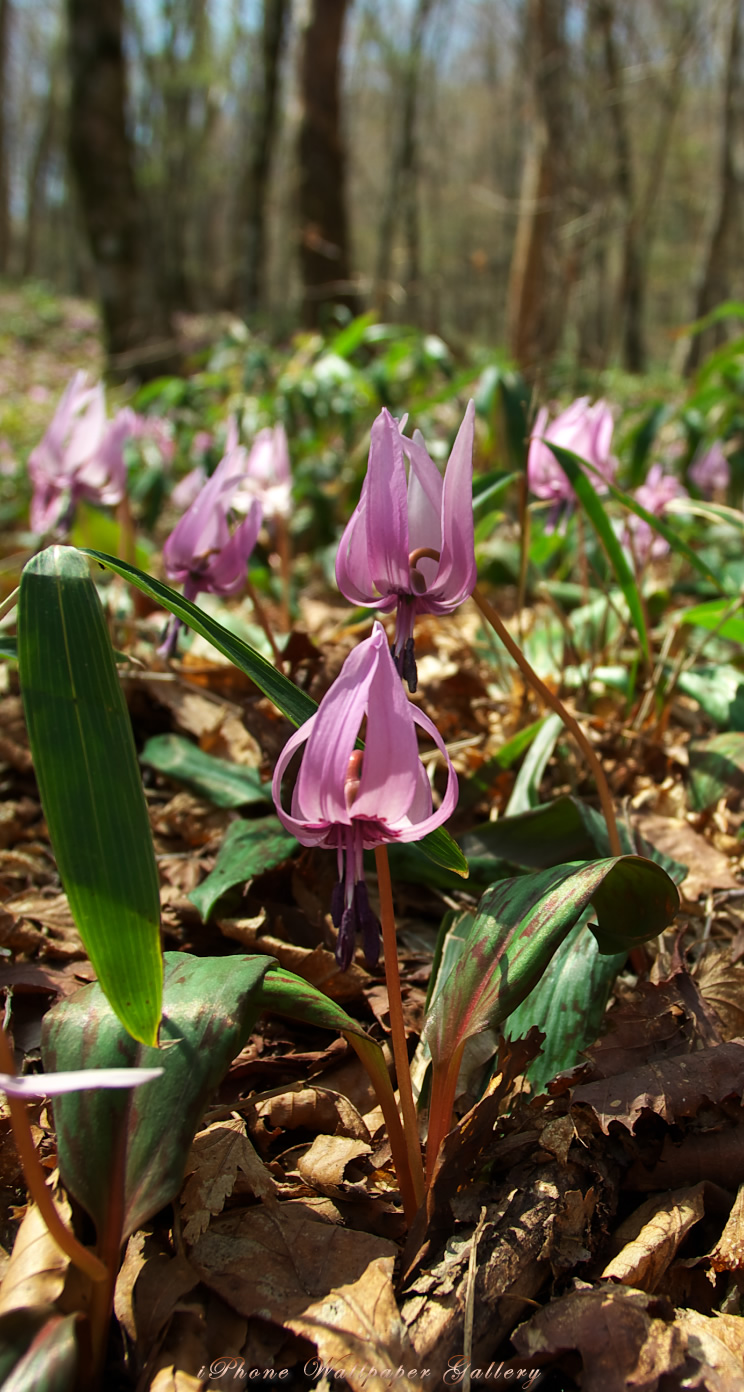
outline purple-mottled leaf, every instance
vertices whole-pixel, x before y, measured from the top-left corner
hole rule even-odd
[[[74,1314],[63,1317],[51,1307],[30,1307],[25,1310],[11,1310],[0,1316],[0,1369],[4,1375],[2,1381],[3,1392],[76,1392],[79,1386],[78,1353],[75,1327],[79,1317]]]
[[[188,1150],[206,1102],[246,1040],[261,1008],[260,985],[265,974],[276,962],[266,955],[200,959],[181,952],[165,954],[164,1004],[159,1050],[140,1044],[125,1032],[96,982],[53,1007],[43,1019],[42,1054],[45,1070],[58,1071],[95,1066],[161,1066],[164,1074],[137,1092],[75,1092],[58,1097],[54,1104],[60,1170],[66,1187],[91,1215],[101,1236],[119,1202],[122,1240],[173,1197],[181,1183]],[[116,1192],[117,1174],[122,1188]]]
[[[557,948],[591,903],[598,923],[591,926],[602,952],[616,954],[659,934],[671,921],[680,904],[676,887],[661,866],[640,857],[628,856],[580,864],[573,863],[498,883],[484,894],[458,964],[437,994],[427,1017],[423,1037],[430,1048],[435,1071],[446,1069],[467,1038],[506,1019],[535,986]]]

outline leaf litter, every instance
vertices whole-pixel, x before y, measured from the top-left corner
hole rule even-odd
[[[537,1097],[524,1078],[541,1036],[502,1045],[491,1082],[446,1140],[426,1206],[406,1237],[394,1199],[395,1183],[376,1102],[349,1046],[305,1025],[264,1017],[213,1099],[192,1149],[179,1201],[129,1240],[116,1288],[115,1311],[131,1387],[186,1392],[225,1385],[223,1359],[286,1374],[280,1386],[323,1386],[323,1366],[345,1369],[350,1388],[437,1387],[469,1349],[474,1385],[510,1380],[567,1392],[571,1389],[743,1388],[744,1192],[744,977],[735,802],[695,821],[663,786],[673,759],[646,758],[640,744],[617,758],[629,790],[642,795],[633,825],[659,850],[689,866],[679,941],[667,934],[646,980],[623,974],[615,985],[602,1036],[577,1065]],[[384,986],[358,961],[339,974],[327,906],[333,873],[322,855],[302,850],[227,883],[230,897],[201,898],[206,924],[189,897],[213,874],[227,834],[266,816],[266,806],[220,808],[204,788],[185,792],[167,772],[148,769],[146,781],[161,875],[165,933],[173,945],[196,953],[265,952],[343,1004],[384,1044],[389,1029]],[[6,979],[12,992],[35,991],[40,1005],[90,976],[46,848],[15,693],[5,696],[14,744],[3,756],[17,811],[4,825],[0,930],[14,958]],[[287,731],[248,682],[197,653],[168,685],[127,677],[137,742],[171,733],[265,781]],[[422,706],[461,748],[456,757],[465,776],[483,771],[526,716],[522,697],[494,695],[487,672],[465,670],[467,647],[452,622],[421,636],[422,660],[433,667]],[[425,881],[400,886],[402,970],[407,1027],[415,1043],[438,922],[448,905],[472,906],[470,887],[439,888]],[[322,696],[352,641],[339,634],[339,614],[313,599],[316,626],[335,638],[325,657],[312,646],[302,655],[314,697]],[[457,833],[508,805],[514,774],[496,767],[464,797]],[[65,1265],[38,1247],[23,1299],[58,1320]],[[547,766],[540,801],[589,793],[584,770],[560,749]],[[16,1301],[22,1244],[6,1273],[0,1300]],[[609,711],[600,738],[610,764],[614,725]]]

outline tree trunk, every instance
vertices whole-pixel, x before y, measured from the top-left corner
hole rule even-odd
[[[418,179],[418,148],[416,130],[420,71],[425,28],[437,0],[417,0],[412,21],[409,45],[400,76],[399,118],[395,125],[387,187],[380,220],[374,298],[378,312],[384,313],[390,281],[396,226],[402,208],[406,248],[405,286],[410,319],[416,320],[420,286],[420,245]]]
[[[532,107],[529,119],[528,146],[523,167],[519,217],[509,278],[507,318],[511,354],[525,373],[533,378],[539,365],[549,359],[559,345],[570,276],[557,237],[560,204],[568,185],[568,87],[566,81],[565,0],[527,0],[525,13],[531,75]]]
[[[8,37],[10,6],[10,0],[0,0],[0,273],[6,273],[9,265],[11,242],[9,195],[8,146],[5,101],[5,95],[7,91],[8,63]]]
[[[741,0],[732,0],[731,17],[722,118],[718,205],[697,292],[694,317],[699,320],[728,297],[732,243],[738,232],[741,199],[735,159],[736,146],[741,139],[742,108],[744,104],[744,92],[741,69]],[[693,372],[715,340],[715,332],[707,334],[698,334],[690,339],[684,364],[684,373]]]
[[[643,328],[643,315],[645,282],[630,138],[624,89],[614,33],[614,11],[611,0],[593,0],[593,16],[601,32],[603,55],[609,101],[609,113],[615,149],[615,177],[617,191],[624,213],[624,234],[622,266],[618,299],[623,325],[623,360],[625,368],[631,372],[643,372],[646,356]]]
[[[126,77],[122,40],[122,0],[67,0],[70,66],[69,153],[97,278],[109,370],[118,375],[130,373],[145,377],[175,367],[171,328],[165,311],[148,276],[132,150],[126,123]]]
[[[309,21],[305,30],[301,62],[301,91],[302,111],[299,134],[299,183],[300,265],[303,287],[302,321],[311,329],[321,324],[333,304],[345,306],[357,314],[360,305],[350,275],[349,235],[345,197],[345,164],[340,122],[340,51],[348,0],[311,0]]]
[[[273,154],[277,135],[280,69],[286,31],[289,6],[288,0],[264,0],[261,45],[260,89],[257,96],[249,131],[250,153],[247,170],[238,204],[236,261],[237,267],[235,300],[242,314],[247,317],[260,311],[265,305],[266,238],[267,204]]]

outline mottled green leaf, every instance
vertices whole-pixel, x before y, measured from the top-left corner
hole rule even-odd
[[[137,1039],[155,1043],[160,1015],[162,981],[159,884],[148,815],[129,716],[119,682],[104,614],[84,556],[72,548],[52,547],[31,559],[22,573],[18,609],[19,672],[30,745],[42,804],[59,870],[75,921],[102,987],[125,1026]]]
[[[218,807],[233,808],[272,801],[270,783],[263,783],[256,769],[235,764],[202,751],[196,743],[180,735],[170,733],[151,737],[146,743],[140,756],[141,762],[185,785]]]
[[[740,612],[736,612],[739,608],[738,602],[734,605],[729,597],[710,601],[689,607],[677,615],[680,623],[694,625],[716,633],[716,636],[725,640],[742,644],[744,640],[744,619]]]
[[[553,1076],[579,1063],[581,1054],[596,1038],[599,1033],[612,986],[627,957],[627,953],[600,954],[595,936],[586,929],[591,909],[580,918],[557,949],[535,987],[510,1016],[504,1032],[511,1039],[523,1038],[535,1024],[546,1035],[540,1054],[527,1065],[526,1074],[535,1092],[543,1091]]]
[[[495,1027],[508,1017],[535,986],[555,951],[590,903],[596,912],[597,924],[593,929],[602,952],[619,952],[659,934],[672,920],[680,901],[674,884],[660,866],[639,857],[629,856],[576,865],[570,864],[498,883],[483,896],[457,968],[438,991],[422,1033],[430,1048],[435,1070],[447,1067],[467,1039],[484,1028]]]
[[[185,953],[166,953],[160,1049],[147,1048],[125,1032],[97,983],[58,1003],[45,1015],[42,1030],[42,1057],[47,1071],[114,1066],[161,1066],[164,1075],[132,1092],[106,1090],[71,1093],[56,1098],[54,1108],[60,1170],[65,1185],[92,1217],[101,1237],[115,1221],[121,1241],[173,1198],[180,1186],[191,1141],[208,1099],[243,1046],[262,1007],[260,989],[265,973],[275,967],[275,959],[264,956],[193,957]]]
[[[271,816],[250,821],[240,820],[233,822],[228,829],[219,851],[214,869],[189,896],[206,922],[218,901],[227,891],[282,862],[292,855],[298,843],[283,827],[278,818]]]
[[[692,740],[689,745],[689,770],[688,775],[692,807],[700,812],[710,807],[733,791],[742,792],[744,788],[744,733],[737,731],[726,731],[704,740]]]
[[[3,1392],[76,1392],[80,1385],[76,1328],[79,1318],[76,1314],[64,1316],[52,1310],[37,1331],[31,1334],[29,1343],[2,1382]],[[12,1311],[0,1318],[0,1341],[13,1320],[24,1312]]]

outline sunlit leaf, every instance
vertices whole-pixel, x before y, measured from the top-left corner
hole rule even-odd
[[[276,817],[270,816],[249,821],[239,820],[230,824],[220,847],[214,868],[199,886],[188,895],[206,922],[221,897],[231,889],[289,858],[299,844],[283,827]]]
[[[145,743],[139,761],[183,784],[218,807],[233,808],[272,801],[270,784],[263,783],[256,769],[235,764],[206,753],[194,742],[180,735],[171,733],[152,737]]]
[[[105,619],[85,558],[73,548],[52,547],[32,559],[22,573],[18,609],[19,674],[30,743],[42,804],[59,870],[75,921],[101,984],[118,1016],[137,1039],[155,1043],[160,1015],[162,976],[159,883],[148,816],[128,711],[120,686]]]

